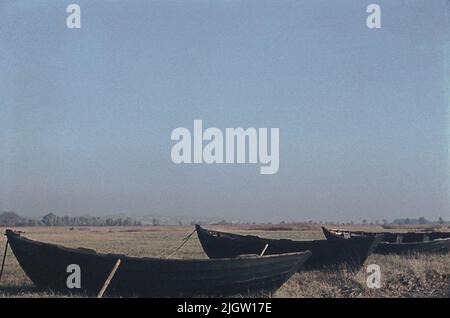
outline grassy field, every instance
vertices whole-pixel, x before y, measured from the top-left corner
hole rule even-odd
[[[373,255],[368,259],[365,267],[357,273],[352,273],[345,270],[335,271],[309,271],[295,274],[273,297],[450,297],[450,255],[439,255],[385,256]],[[186,235],[193,231],[193,227],[141,227],[135,228],[111,227],[91,228],[79,227],[72,229],[61,227],[56,228],[36,227],[34,228],[20,228],[30,238],[72,247],[83,247],[95,249],[99,252],[126,254],[132,256],[143,256],[164,257],[170,255]],[[37,291],[19,266],[10,249],[9,250],[2,279],[0,286],[0,297],[59,297],[60,295]],[[261,226],[213,227],[215,229],[275,238],[288,238],[300,240],[325,239],[318,226],[300,225],[296,226],[284,225],[282,226]],[[197,238],[194,234],[184,247],[175,254],[172,258],[206,258]],[[366,266],[373,263],[378,264],[381,268],[381,289],[366,288]],[[2,234],[0,241],[2,252],[7,240]],[[5,228],[0,228],[0,232],[4,233]]]

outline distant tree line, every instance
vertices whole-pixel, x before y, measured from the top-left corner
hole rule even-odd
[[[8,227],[17,226],[15,227],[22,226],[139,226],[143,225],[140,221],[136,221],[129,217],[123,218],[105,218],[93,216],[59,216],[52,213],[47,214],[40,219],[26,218],[20,216],[17,212],[9,211],[0,212],[0,226]]]
[[[0,226],[7,227],[30,226],[143,226],[142,222],[133,219],[129,217],[121,218],[109,218],[94,216],[59,216],[52,213],[47,214],[40,218],[27,218],[20,216],[17,212],[11,211],[4,211],[0,213]],[[389,223],[386,219],[371,221],[363,219],[361,224],[366,225],[370,224],[381,225],[386,225],[390,224],[397,225],[409,224],[413,225],[418,224],[450,224],[450,222],[440,217],[435,221],[431,221],[423,217],[418,218],[412,218],[396,219]],[[331,225],[350,225],[357,224],[352,221],[346,222],[316,222],[310,220],[301,223]],[[151,225],[156,226],[161,225],[161,220],[155,217],[151,219]],[[222,220],[214,224],[221,225],[233,224],[234,223]],[[208,224],[198,220],[191,222],[191,226],[196,223],[201,224]],[[278,224],[294,224],[300,222],[290,222],[282,221]],[[178,221],[178,225],[183,225],[182,221]],[[265,224],[272,224],[271,221]],[[244,224],[250,224],[249,222]],[[253,224],[257,223],[251,222]]]
[[[437,221],[431,221],[425,218],[425,217],[421,217],[416,219],[412,218],[397,219],[392,222],[391,224],[405,225],[412,224],[418,224],[422,225],[427,224],[444,224],[448,223],[441,217],[439,217]]]

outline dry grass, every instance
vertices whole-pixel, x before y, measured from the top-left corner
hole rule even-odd
[[[382,268],[381,289],[370,289],[366,287],[366,277],[365,268],[357,273],[353,273],[346,270],[328,272],[318,271],[305,272],[297,274],[290,280],[276,293],[275,297],[335,297],[340,298],[353,297],[359,298],[366,297],[450,297],[450,255],[434,255],[430,256],[420,255],[401,257],[396,255],[390,256],[372,255],[366,264],[377,264]]]
[[[316,271],[297,273],[277,292],[272,296],[277,297],[450,297],[450,255],[434,255],[390,256],[372,255],[365,264],[375,263],[381,267],[382,275],[381,279],[382,285],[379,290],[367,289],[365,268],[356,274],[343,269],[338,271]],[[72,230],[68,228],[37,228],[22,228],[28,237],[38,240],[57,243],[72,247],[83,247],[95,249],[100,252],[110,253],[119,253],[135,256],[146,256],[161,257],[170,254],[180,243],[185,236],[192,232],[193,227],[174,227],[102,228],[76,228]],[[52,293],[35,291],[32,282],[26,277],[9,249],[4,272],[0,288],[0,297],[60,297]],[[301,240],[324,239],[318,228],[286,225],[276,230],[268,229],[261,226],[215,227],[215,229],[276,238],[288,238]],[[203,252],[195,234],[174,257],[180,258],[206,258]],[[4,236],[0,237],[0,245],[2,251],[6,241]],[[3,234],[4,229],[0,228]]]

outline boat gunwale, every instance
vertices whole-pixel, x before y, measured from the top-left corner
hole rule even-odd
[[[233,262],[267,259],[286,258],[294,256],[301,257],[309,256],[313,253],[308,250],[300,252],[296,252],[259,256],[247,255],[251,257],[241,258],[237,258],[195,259],[175,259],[152,257],[145,257],[129,256],[124,254],[100,253],[95,250],[81,247],[77,248],[68,247],[58,244],[38,241],[25,237],[13,230],[7,229],[4,235],[7,236],[8,240],[10,239],[9,235],[12,235],[16,239],[27,242],[27,243],[37,245],[60,249],[62,251],[74,253],[89,256],[94,256],[112,258],[120,258],[121,260],[140,261],[155,261],[179,263],[197,263],[220,262],[234,261]]]
[[[224,236],[219,238],[224,238],[233,239],[234,236],[237,239],[261,240],[271,242],[269,241],[275,242],[279,242],[302,243],[314,243],[323,244],[333,242],[326,239],[302,240],[287,239],[271,238],[263,237],[255,235],[248,235],[232,233],[217,231],[204,228],[199,225],[196,225],[196,230],[200,229],[202,231],[207,232],[207,234],[215,236],[210,233],[218,233]],[[354,236],[347,239],[354,242],[377,238],[382,236],[383,233],[380,233],[373,236]]]
[[[381,234],[381,235],[385,234],[404,235],[409,233],[414,234],[424,234],[437,233],[441,233],[441,232],[402,232],[375,232],[353,231],[347,231],[332,229],[324,228],[329,232],[334,235],[338,237],[346,240],[354,238],[363,237],[373,237]],[[413,245],[430,245],[434,243],[450,242],[450,237],[448,238],[439,238],[427,241],[402,242],[399,243],[395,242],[384,242],[382,241],[378,244],[383,245],[408,246]],[[349,238],[340,237],[345,233],[349,233],[351,235],[358,235],[356,236],[352,236]],[[448,233],[446,232],[442,232],[443,233]]]

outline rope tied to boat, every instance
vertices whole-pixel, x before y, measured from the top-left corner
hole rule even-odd
[[[7,252],[9,241],[7,238],[6,243],[3,256],[0,272],[0,283],[1,281],[1,280],[3,273],[5,263]]]
[[[170,258],[172,256],[186,244],[190,238],[196,231],[196,229],[194,229],[191,233],[184,238],[182,242],[170,255],[166,256],[166,258]]]

